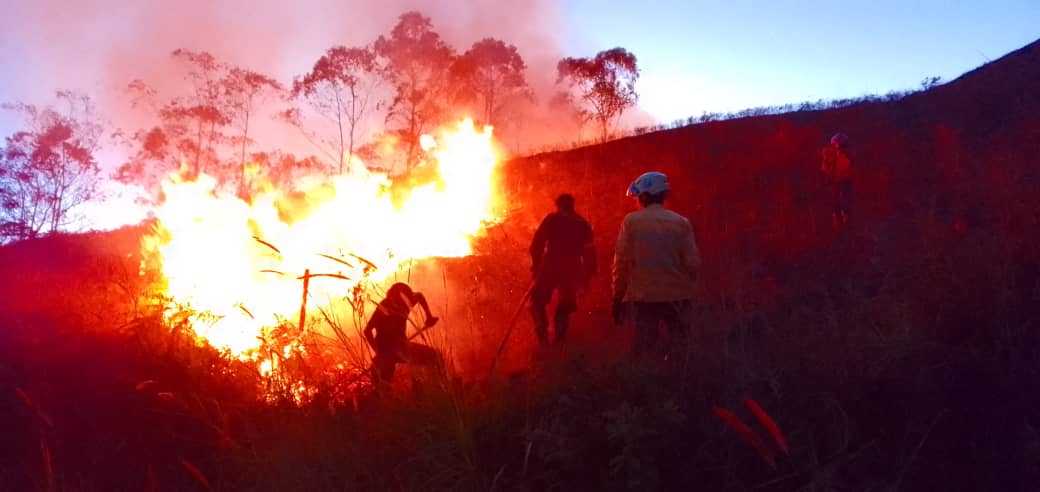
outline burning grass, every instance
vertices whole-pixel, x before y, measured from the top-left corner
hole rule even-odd
[[[302,189],[291,193],[265,186],[247,200],[221,191],[216,181],[203,174],[186,181],[177,174],[165,182],[153,233],[144,237],[144,267],[160,272],[164,317],[197,338],[198,343],[211,346],[229,358],[254,365],[270,398],[277,399],[289,394],[300,404],[316,397],[316,387],[330,387],[330,381],[362,380],[372,353],[359,336],[367,317],[389,283],[410,276],[414,263],[428,257],[457,257],[471,254],[470,241],[497,220],[494,175],[499,161],[489,126],[478,132],[469,119],[422,140],[427,159],[406,175],[397,177],[369,170],[354,158],[350,172],[330,180],[304,179]],[[340,399],[352,390],[342,388],[335,396]]]
[[[1040,383],[1034,363],[1039,344],[1028,324],[1037,314],[1029,296],[1037,278],[985,275],[986,266],[952,259],[989,257],[1002,241],[976,236],[932,251],[908,269],[868,289],[870,273],[850,264],[791,291],[783,305],[757,308],[725,301],[748,295],[735,292],[699,305],[699,322],[687,346],[670,362],[632,364],[609,348],[626,343],[624,330],[597,340],[595,316],[582,316],[571,352],[491,380],[456,378],[443,373],[405,373],[400,387],[380,398],[348,385],[342,376],[320,371],[341,363],[353,370],[368,363],[360,346],[353,361],[324,359],[319,353],[282,357],[272,376],[260,379],[283,389],[257,387],[257,367],[197,344],[179,317],[143,309],[119,335],[98,336],[99,328],[14,313],[6,317],[2,350],[6,433],[13,443],[3,454],[0,482],[8,490],[80,488],[109,490],[157,485],[159,490],[288,490],[459,490],[580,488],[653,490],[700,488],[749,490],[1021,488],[1037,479],[1037,415],[1026,390]],[[466,285],[434,300],[447,314],[443,333],[431,332],[429,342],[462,358],[463,334],[480,320],[506,320],[518,294],[507,292],[505,279],[480,273],[494,265],[517,284],[524,279],[487,256],[415,265],[412,275],[416,285]],[[713,409],[730,408],[758,438],[751,447]],[[504,326],[488,322],[483,369]],[[291,391],[298,379],[317,391],[302,402]],[[315,323],[335,323],[343,311],[315,312]],[[851,244],[835,246],[827,263],[849,255]],[[1029,265],[1008,259],[1003,271],[1029,272]],[[520,324],[516,341],[530,340],[529,326]],[[298,319],[283,326],[291,338]],[[963,290],[964,279],[974,279],[974,288]],[[99,285],[116,277],[90,279]]]
[[[0,426],[12,444],[0,452],[0,488],[15,490],[85,489],[232,490],[540,490],[555,489],[720,490],[1023,490],[1040,481],[1040,418],[1032,397],[1040,383],[1037,294],[1040,290],[1029,180],[997,175],[1013,163],[994,161],[965,206],[991,213],[992,219],[953,229],[940,212],[911,200],[893,202],[898,213],[867,209],[859,226],[838,237],[812,228],[813,200],[784,199],[783,186],[777,186],[772,220],[750,213],[753,200],[727,201],[742,188],[736,180],[703,179],[731,187],[677,198],[678,206],[697,211],[709,261],[691,338],[669,362],[633,363],[622,357],[629,331],[609,326],[602,278],[584,299],[569,352],[533,364],[530,359],[531,327],[522,320],[508,349],[501,378],[468,377],[486,374],[528,279],[524,249],[538,207],[510,211],[506,221],[486,229],[468,257],[410,262],[395,274],[427,293],[442,323],[423,336],[455,362],[448,372],[404,372],[395,390],[376,398],[356,376],[368,365],[369,353],[355,336],[363,321],[350,289],[338,291],[341,303],[308,303],[306,322],[300,324],[301,275],[318,262],[360,264],[360,259],[321,250],[298,268],[261,266],[288,274],[287,314],[256,342],[271,363],[268,376],[254,360],[231,357],[199,341],[190,324],[197,314],[176,307],[167,293],[133,274],[140,260],[136,242],[108,236],[55,237],[0,249],[0,268],[6,278],[0,364]],[[543,182],[580,183],[579,202],[603,238],[619,220],[620,204],[590,205],[624,177],[596,175],[600,148],[569,157],[575,164],[508,176],[519,193],[508,197],[512,203],[550,203]],[[271,237],[250,231],[239,239],[260,251],[290,249]],[[238,319],[258,318],[259,308],[230,305]],[[718,418],[715,407],[732,410],[746,426]],[[895,192],[867,183],[864,189],[890,198]],[[314,392],[298,398],[299,381]],[[749,446],[744,426],[757,436]]]

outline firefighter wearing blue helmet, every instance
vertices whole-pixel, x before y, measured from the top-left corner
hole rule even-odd
[[[616,245],[612,268],[613,314],[615,322],[619,324],[630,314],[636,329],[633,352],[638,355],[657,350],[658,330],[663,323],[675,341],[686,336],[690,321],[689,316],[696,279],[701,260],[693,229],[688,219],[666,208],[665,201],[671,189],[667,176],[659,172],[648,172],[638,177],[629,187],[627,195],[636,198],[640,209],[627,215],[622,223]]]

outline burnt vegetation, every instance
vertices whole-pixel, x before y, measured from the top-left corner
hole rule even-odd
[[[632,364],[622,355],[631,329],[610,326],[608,284],[601,276],[581,301],[569,354],[534,365],[526,361],[533,334],[522,321],[504,371],[459,377],[427,377],[383,397],[343,392],[343,384],[313,376],[323,395],[305,406],[257,401],[256,374],[191,341],[183,326],[158,315],[164,301],[150,292],[155,279],[139,273],[142,226],[104,233],[39,235],[48,225],[14,234],[29,239],[0,248],[0,425],[6,444],[0,451],[0,489],[16,490],[1025,490],[1040,482],[1040,414],[1035,403],[1040,381],[1036,325],[1040,311],[1040,96],[1040,44],[1035,43],[944,85],[928,82],[922,91],[854,101],[753,110],[723,118],[715,114],[599,144],[514,159],[505,164],[501,187],[516,208],[476,244],[477,256],[437,264],[438,274],[467,286],[463,319],[445,319],[446,329],[465,331],[473,346],[471,366],[488,367],[528,280],[526,241],[557,192],[571,192],[596,231],[600,265],[608,265],[618,224],[631,206],[622,193],[631,178],[651,167],[669,174],[676,190],[670,206],[692,219],[705,260],[692,335],[682,357],[657,364]],[[269,79],[236,71],[235,113],[214,112],[214,101],[232,94],[208,85],[215,60],[183,51],[198,91],[160,106],[163,124],[135,136],[142,144],[138,158],[172,165],[175,147],[200,171],[216,165],[217,130],[235,128],[236,166],[249,151],[251,103],[268,90],[287,90]],[[315,139],[334,156],[355,145],[355,116],[381,106],[356,99],[352,90],[374,73],[366,53],[333,47],[291,88],[292,96],[335,124],[335,131]],[[486,119],[505,117],[503,100],[528,97],[515,73],[524,67],[508,46],[487,39],[474,45],[445,76],[475,81],[482,89],[468,96]],[[856,189],[849,228],[833,232],[818,171],[819,147],[838,130],[851,135]],[[93,164],[79,150],[89,144],[62,115],[52,115],[55,129],[18,137],[4,158],[19,164],[41,152],[35,173]],[[437,109],[427,64],[396,62],[387,68],[398,75],[387,107],[399,135],[414,136]],[[428,41],[430,57],[451,57],[419,17],[374,44],[375,53],[390,58]],[[335,360],[298,361],[303,375]],[[329,157],[317,165],[338,169],[344,162]],[[567,75],[583,65],[569,61]]]

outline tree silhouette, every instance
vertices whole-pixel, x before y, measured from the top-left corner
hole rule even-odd
[[[129,159],[117,170],[116,179],[154,188],[169,172],[179,170],[183,177],[192,179],[203,172],[217,179],[221,186],[233,187],[236,183],[239,194],[246,192],[255,116],[269,100],[283,91],[282,85],[272,77],[221,62],[208,53],[176,50],[170,58],[182,64],[187,91],[174,97],[161,94],[143,81],[135,80],[128,84],[127,91],[133,107],[143,107],[149,111],[154,123],[133,133],[126,139],[130,148]]]
[[[531,96],[525,76],[526,65],[516,47],[492,38],[486,38],[477,42],[456,60],[452,68],[452,76],[459,90],[458,99],[463,103],[475,105],[482,124],[497,125],[506,106],[520,98],[530,98]]]
[[[137,131],[130,136],[128,143],[132,149],[129,159],[117,170],[117,180],[153,185],[171,170],[180,168],[181,173],[190,178],[206,173],[219,175],[221,161],[217,146],[227,140],[224,130],[231,122],[224,81],[228,68],[207,52],[195,52],[179,49],[172,52],[171,58],[187,67],[184,79],[188,84],[187,94],[163,100],[155,89],[139,79],[128,83],[127,91],[134,107],[146,106],[158,120],[157,124]]]
[[[430,18],[418,12],[411,11],[402,14],[388,37],[382,35],[374,42],[374,51],[381,59],[384,78],[394,86],[395,94],[388,109],[386,120],[391,129],[400,133],[406,146],[406,164],[410,168],[418,161],[419,137],[431,126],[440,123],[446,114],[446,101],[448,90],[448,78],[454,57],[453,51],[433,29]]]
[[[337,46],[328,50],[314,65],[311,71],[294,81],[292,93],[294,98],[304,98],[315,111],[332,122],[336,127],[336,135],[332,142],[327,141],[336,151],[338,166],[338,173],[342,174],[346,157],[355,155],[359,127],[369,108],[369,104],[374,91],[376,67],[375,56],[370,50],[363,48],[349,48]],[[303,124],[297,118],[296,123]]]
[[[66,106],[64,111],[51,107],[41,108],[23,103],[5,104],[3,108],[21,113],[26,128],[8,137],[0,155],[0,239],[26,239],[57,231],[75,222],[72,213],[77,207],[98,196],[99,170],[94,158],[103,132],[103,126],[95,113],[92,101],[86,95],[61,90],[56,96]]]
[[[173,59],[185,62],[188,66],[186,78],[191,83],[192,91],[191,96],[174,99],[161,109],[162,118],[183,123],[189,130],[194,132],[194,141],[184,137],[178,144],[179,150],[186,155],[194,155],[190,175],[195,176],[206,171],[208,166],[218,164],[219,160],[214,147],[223,136],[222,129],[231,122],[225,104],[222,80],[227,69],[225,65],[219,62],[209,53],[177,49],[172,54]]]
[[[586,106],[581,110],[587,120],[594,120],[600,125],[602,139],[606,141],[613,126],[624,111],[635,104],[638,98],[634,88],[639,76],[636,57],[625,49],[619,47],[598,53],[594,58],[563,58],[557,65],[558,83],[566,83],[571,89],[576,91]]]
[[[238,162],[239,176],[239,191],[244,192],[247,180],[247,150],[251,140],[249,136],[252,119],[258,105],[265,95],[273,93],[281,89],[281,85],[270,77],[248,70],[237,67],[231,67],[221,82],[228,119],[237,127],[238,134],[232,139],[232,143],[237,143],[240,149]]]

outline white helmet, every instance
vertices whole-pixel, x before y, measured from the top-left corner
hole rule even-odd
[[[659,194],[670,190],[670,186],[666,175],[659,172],[647,172],[637,178],[629,187],[627,193],[628,196],[638,196],[642,194]]]

